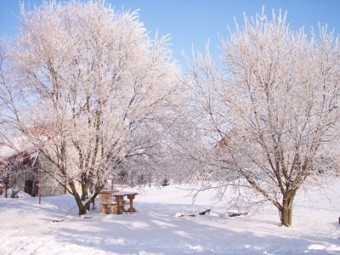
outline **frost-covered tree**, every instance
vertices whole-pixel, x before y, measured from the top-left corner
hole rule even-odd
[[[26,136],[35,147],[39,149],[44,161],[43,170],[48,172],[73,195],[79,208],[79,214],[84,214],[92,201],[120,166],[137,157],[145,159],[146,164],[156,157],[161,157],[164,126],[171,122],[169,114],[177,100],[178,71],[167,45],[168,37],[156,37],[152,39],[143,25],[138,19],[138,12],[117,12],[102,1],[72,1],[62,4],[55,1],[49,1],[31,11],[21,10],[21,30],[6,50],[6,59],[1,67],[7,74],[1,77],[1,100],[7,105],[6,122]]]
[[[296,31],[289,27],[285,14],[273,12],[270,19],[263,12],[252,18],[245,17],[243,26],[236,24],[236,28],[227,39],[221,41],[221,64],[214,62],[207,50],[207,55],[195,54],[190,64],[190,72],[188,84],[193,88],[193,98],[195,109],[200,109],[200,129],[206,143],[213,142],[214,158],[210,163],[215,165],[219,172],[237,172],[250,187],[278,209],[282,226],[292,226],[292,218],[293,202],[296,194],[303,185],[331,172],[338,171],[340,113],[339,109],[340,77],[340,49],[339,38],[335,36],[324,27],[320,27],[317,33],[313,29],[310,34],[306,34],[303,29]],[[227,182],[227,178],[219,181]]]

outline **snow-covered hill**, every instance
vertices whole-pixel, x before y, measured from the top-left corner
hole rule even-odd
[[[187,186],[176,186],[144,188],[137,197],[135,206],[139,211],[135,214],[113,215],[104,215],[94,211],[85,216],[77,216],[77,210],[72,196],[44,197],[40,206],[37,198],[28,197],[16,199],[10,199],[0,198],[0,255],[19,254],[44,254],[48,255],[63,254],[99,255],[104,254],[258,254],[340,254],[340,227],[338,221],[340,214],[340,180],[327,190],[322,192],[315,190],[299,196],[294,211],[294,226],[290,228],[278,227],[278,215],[275,209],[269,205],[263,207],[244,216],[236,217],[228,217],[223,204],[211,200],[213,193],[209,191],[203,192],[197,197],[195,205],[192,205],[192,198],[188,194]],[[212,209],[209,214],[199,215],[206,207]]]

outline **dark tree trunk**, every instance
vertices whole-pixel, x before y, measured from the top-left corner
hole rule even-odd
[[[81,200],[84,201],[88,198],[88,185],[85,183],[83,183],[81,184],[82,190]]]
[[[81,189],[82,193],[81,196],[81,200],[84,201],[88,198],[88,191],[89,187],[88,182],[88,178],[86,174],[87,173],[83,173],[82,175],[81,182]]]
[[[87,212],[90,208],[91,202],[92,204],[98,194],[102,189],[104,186],[105,185],[98,186],[94,188],[94,192],[91,196],[86,202],[85,204],[82,198],[77,190],[73,181],[70,181],[69,184],[70,187],[72,192],[71,194],[73,195],[76,201],[76,203],[78,207],[79,213],[79,215],[83,215],[87,213]]]
[[[78,207],[79,211],[79,215],[83,215],[87,213],[90,209],[90,205],[92,204],[95,199],[97,195],[97,193],[96,193],[92,195],[86,203],[85,203],[80,199],[77,199],[76,195],[75,197]],[[79,196],[77,197],[79,198]]]
[[[285,193],[283,198],[282,205],[279,209],[281,224],[284,226],[289,227],[292,225],[292,221],[293,203],[295,197],[296,191],[297,190],[290,190]]]
[[[82,204],[80,207],[78,204],[79,210],[79,215],[83,215],[87,213],[88,209],[88,207]]]
[[[73,195],[76,201],[77,207],[78,205],[79,215],[83,215],[87,213],[88,207],[86,204],[84,205],[82,200],[77,190],[73,181],[70,181],[69,184],[70,187],[72,192],[71,194]]]

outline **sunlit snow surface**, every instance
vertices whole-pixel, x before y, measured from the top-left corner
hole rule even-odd
[[[92,210],[88,215],[78,216],[74,200],[70,195],[42,198],[42,204],[38,205],[38,198],[27,197],[16,199],[10,199],[0,198],[0,255],[19,254],[44,254],[48,255],[59,254],[99,255],[104,254],[137,254],[141,255],[152,254],[281,254],[340,254],[340,227],[338,221],[340,214],[340,179],[326,191],[310,191],[307,196],[301,193],[297,199],[294,214],[294,226],[290,228],[279,227],[277,211],[269,204],[259,208],[255,211],[250,211],[248,215],[239,217],[228,217],[224,202],[217,203],[209,198],[215,194],[211,191],[207,191],[199,195],[194,206],[188,191],[189,186],[146,187],[139,191],[135,205],[138,210],[137,214],[111,215],[104,215]],[[212,209],[210,213],[205,215],[198,214],[208,208]]]

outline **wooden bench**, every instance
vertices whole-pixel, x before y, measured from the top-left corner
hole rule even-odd
[[[113,199],[112,191],[102,191],[99,193],[100,207],[100,212],[103,213],[107,214],[116,213],[118,212],[118,206],[117,202],[114,202]]]

